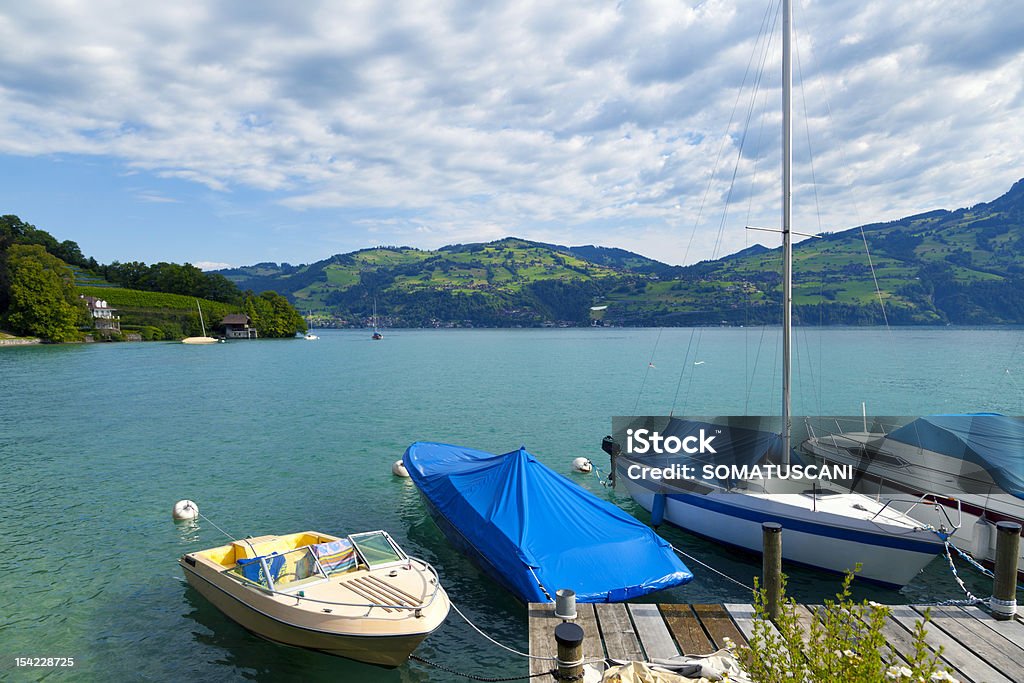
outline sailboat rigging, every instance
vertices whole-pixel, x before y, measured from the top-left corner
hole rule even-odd
[[[651,513],[654,525],[665,521],[713,540],[755,551],[761,550],[761,523],[779,522],[788,533],[783,548],[783,559],[839,573],[853,570],[859,563],[862,577],[886,585],[902,587],[942,551],[950,529],[931,530],[890,505],[857,493],[823,492],[815,487],[807,491],[805,482],[778,478],[761,480],[662,478],[648,476],[654,469],[664,473],[667,467],[695,467],[699,473],[711,456],[699,453],[640,455],[606,438],[603,448],[612,455],[615,482],[623,482],[630,496]],[[707,434],[714,434],[719,445],[714,461],[742,465],[778,461],[779,467],[788,469],[792,447],[791,385],[792,367],[792,181],[791,64],[792,20],[790,0],[782,1],[782,237],[783,258],[782,385],[781,430],[765,429],[756,418],[733,418],[727,419],[633,418],[628,435],[645,426],[675,437],[680,443],[705,444]]]
[[[380,340],[384,338],[378,327],[376,298],[374,298],[373,307],[373,314],[372,318],[373,332],[371,338],[374,340]]]

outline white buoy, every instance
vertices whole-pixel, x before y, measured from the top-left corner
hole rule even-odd
[[[589,473],[592,471],[593,465],[591,461],[584,457],[578,457],[573,460],[572,465],[574,470],[583,473]]]
[[[393,463],[391,470],[393,475],[398,477],[407,478],[410,476],[402,460],[398,460]]]
[[[199,515],[199,510],[197,504],[190,500],[181,500],[174,504],[172,512],[172,517],[176,520],[195,520]]]

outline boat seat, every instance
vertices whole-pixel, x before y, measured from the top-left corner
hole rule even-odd
[[[332,541],[311,546],[321,566],[329,574],[344,573],[356,569],[357,562],[354,548],[351,542],[345,538],[337,541]]]

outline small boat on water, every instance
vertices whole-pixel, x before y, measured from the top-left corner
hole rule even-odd
[[[540,463],[523,448],[501,455],[441,443],[417,442],[408,447],[402,461],[423,497],[433,518],[452,544],[523,602],[553,602],[558,589],[572,589],[578,602],[618,602],[689,582],[694,577],[669,544],[638,520]]]
[[[202,336],[188,337],[182,339],[181,343],[190,345],[211,344],[220,343],[225,340],[207,336],[201,309],[197,298],[196,303],[199,314],[202,332]]]
[[[269,535],[233,541],[225,545],[183,555],[179,561],[189,584],[232,620],[267,640],[393,668],[405,662],[418,644],[443,623],[451,606],[434,568],[422,560],[408,556],[384,530],[339,537],[311,530],[279,536]]]

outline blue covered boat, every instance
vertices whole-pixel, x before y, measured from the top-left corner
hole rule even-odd
[[[403,457],[404,464],[423,497],[432,516],[450,541],[488,574],[524,602],[552,602],[558,589],[573,589],[579,602],[618,602],[689,582],[693,576],[667,542],[639,521],[543,465],[523,448],[501,455],[446,444],[418,442],[408,447]]]

